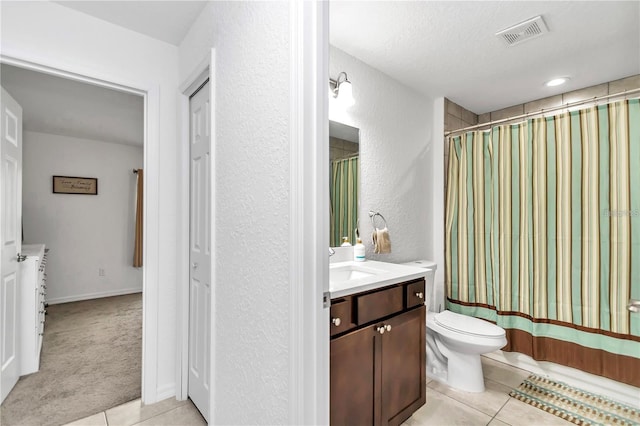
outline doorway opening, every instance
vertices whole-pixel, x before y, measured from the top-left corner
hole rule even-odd
[[[98,366],[114,359],[120,359],[124,374],[110,384],[111,389],[99,390],[105,394],[121,394],[128,400],[145,395],[144,370],[157,354],[150,351],[149,334],[154,335],[158,324],[142,320],[153,308],[149,301],[158,289],[146,285],[148,256],[144,249],[142,266],[133,267],[137,198],[146,192],[143,174],[147,164],[147,130],[149,97],[147,92],[2,56],[2,82],[22,100],[25,119],[25,152],[22,238],[25,243],[42,242],[50,251],[48,255],[46,301],[48,305],[43,340],[44,352],[39,366],[41,374],[50,364],[44,357],[57,346],[70,347],[79,342],[63,329],[66,323],[77,329],[88,323],[81,314],[91,314],[93,330],[87,329],[83,338],[90,347],[108,344],[103,358],[94,359]],[[52,189],[54,176],[96,179],[96,194],[70,194]],[[58,396],[69,397],[71,390],[81,388],[80,382],[94,381],[93,385],[105,381],[92,379],[90,368],[68,356],[55,360],[56,369],[68,361],[83,376],[67,389],[59,383]],[[148,202],[146,195],[141,203],[144,211],[142,229],[147,230]],[[100,132],[111,133],[108,138],[85,133],[92,125]],[[79,102],[88,115],[72,111],[72,104],[83,97]],[[123,122],[115,109],[134,120]],[[76,134],[67,134],[68,126],[77,126]],[[95,406],[89,414],[104,410],[107,406]],[[58,340],[47,341],[48,335],[56,334]],[[103,109],[101,104],[112,104],[113,110]],[[147,240],[147,232],[142,232],[141,245]],[[115,399],[112,406],[127,402]],[[127,320],[124,328],[117,320]],[[3,417],[8,408],[3,403]],[[131,383],[123,382],[126,375]],[[66,315],[68,322],[60,322]]]

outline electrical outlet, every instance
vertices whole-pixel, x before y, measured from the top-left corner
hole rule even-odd
[[[99,276],[103,277],[105,276],[105,272],[104,268],[99,268],[98,273]]]

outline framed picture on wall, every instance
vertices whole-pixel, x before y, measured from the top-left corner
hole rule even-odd
[[[75,177],[65,176],[53,176],[53,193],[68,194],[98,195],[98,179],[96,178]]]

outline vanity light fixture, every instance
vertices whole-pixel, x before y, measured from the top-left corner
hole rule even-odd
[[[569,77],[559,77],[546,82],[545,85],[549,87],[552,87],[561,85],[565,83],[569,80]]]
[[[341,72],[336,80],[330,79],[331,94],[339,103],[346,107],[352,106],[355,102],[352,92],[352,85],[347,76],[346,72]]]

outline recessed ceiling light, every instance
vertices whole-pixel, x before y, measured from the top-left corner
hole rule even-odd
[[[560,78],[556,78],[549,81],[544,84],[549,87],[550,87],[562,85],[562,84],[566,83],[569,79],[568,77],[562,77]]]

